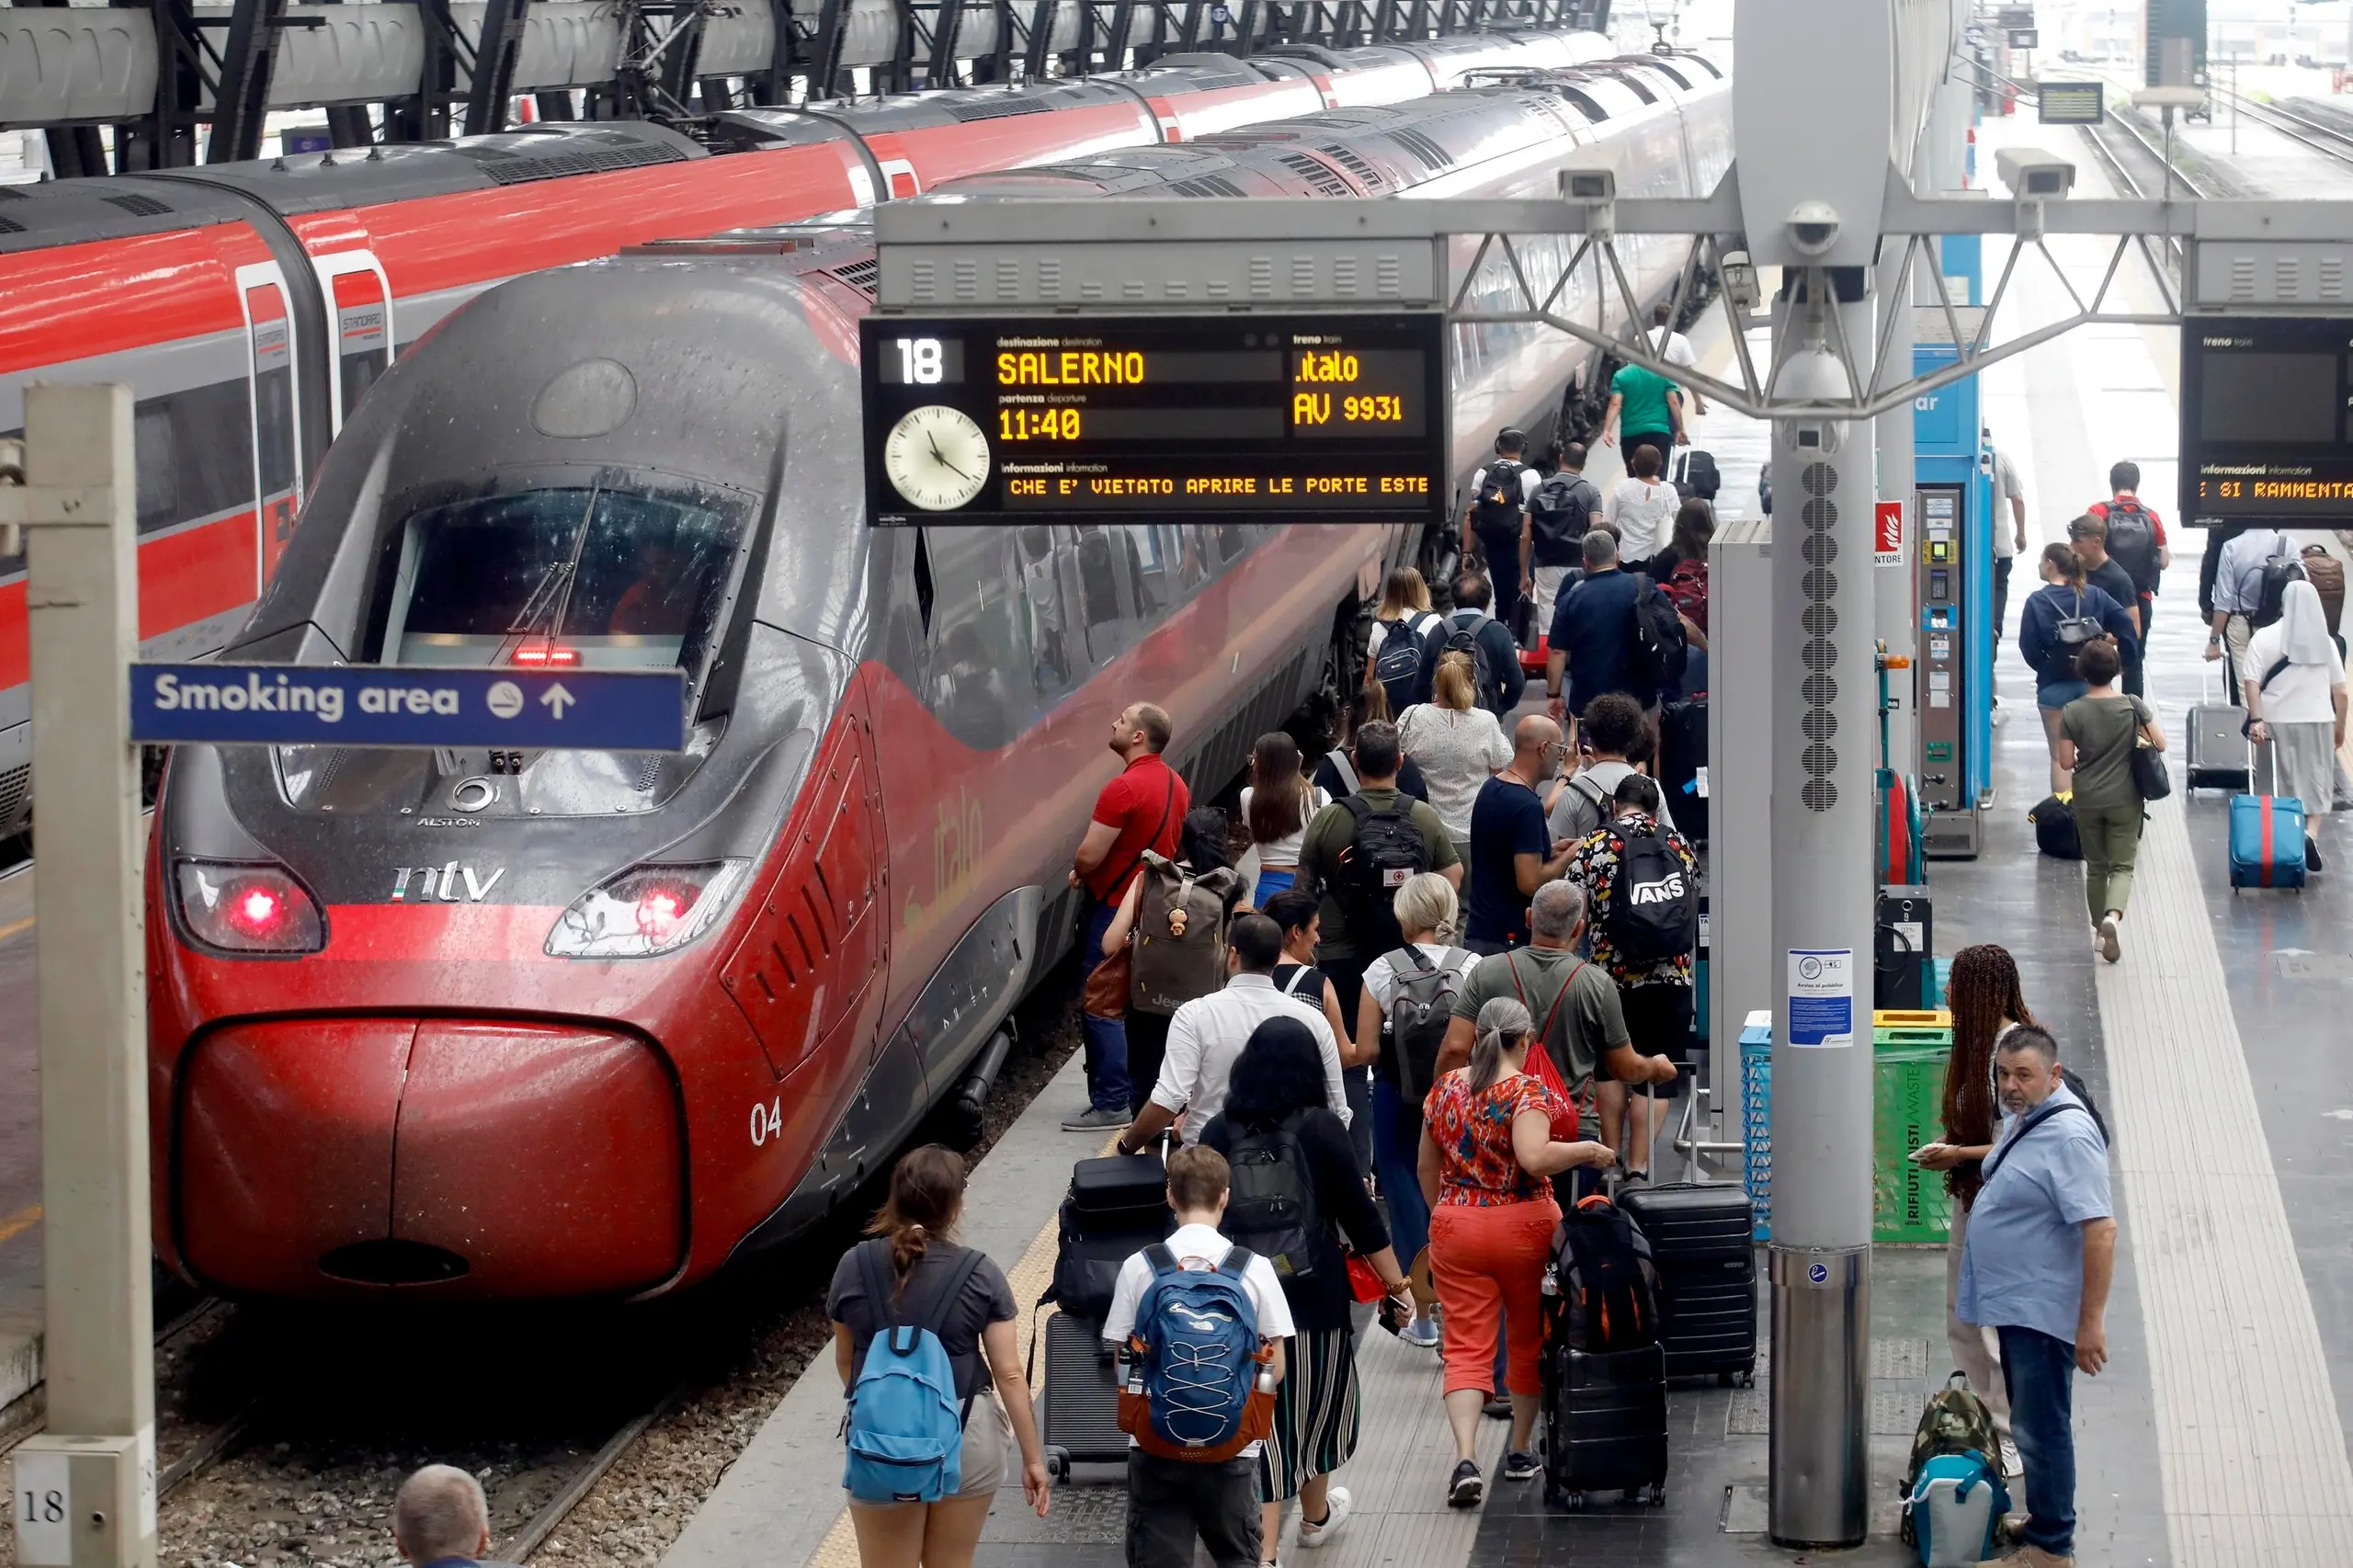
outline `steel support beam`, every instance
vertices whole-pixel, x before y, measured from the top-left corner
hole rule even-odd
[[[488,0],[481,34],[476,42],[475,56],[464,119],[464,132],[470,135],[485,134],[505,130],[516,70],[525,34],[529,0]]]
[[[279,22],[283,17],[286,0],[234,0],[216,93],[214,119],[207,153],[208,162],[250,161],[259,155]]]

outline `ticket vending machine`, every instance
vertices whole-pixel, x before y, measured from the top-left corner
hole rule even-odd
[[[1932,858],[1969,858],[1978,854],[1991,787],[1993,659],[1991,601],[1993,508],[1990,461],[1983,440],[1977,385],[1973,376],[1937,389],[1915,401],[1915,605],[1920,623],[1914,668],[1917,756],[1915,760],[1926,854]],[[1955,347],[1944,312],[1932,308],[1915,311],[1915,373],[1927,373],[1954,362]],[[1983,309],[1955,309],[1963,334],[1978,331]]]

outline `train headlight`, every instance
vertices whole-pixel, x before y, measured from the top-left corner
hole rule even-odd
[[[233,954],[289,955],[319,951],[325,944],[325,926],[317,903],[284,868],[270,864],[182,860],[175,868],[178,910],[186,931],[202,945]]]
[[[655,956],[672,951],[698,938],[715,925],[747,876],[752,862],[743,858],[685,865],[639,865],[613,878],[576,900],[555,923],[544,947],[550,956],[598,959]]]

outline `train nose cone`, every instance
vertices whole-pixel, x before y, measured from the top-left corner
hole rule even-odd
[[[199,1275],[222,1290],[316,1297],[405,1287],[443,1296],[571,1297],[629,1293],[668,1278],[684,1256],[687,1197],[680,1108],[670,1072],[657,1051],[639,1039],[592,1028],[493,1020],[272,1019],[227,1027],[203,1040],[183,1071],[174,1199],[183,1256]]]

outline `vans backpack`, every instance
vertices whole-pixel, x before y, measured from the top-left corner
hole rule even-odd
[[[850,1393],[845,1422],[847,1458],[844,1484],[854,1500],[870,1503],[937,1502],[961,1490],[961,1452],[969,1403],[958,1398],[952,1362],[938,1334],[981,1260],[982,1253],[966,1248],[920,1323],[901,1323],[882,1243],[868,1242],[858,1247],[859,1265],[869,1305],[888,1325],[873,1336]]]
[[[1555,1233],[1552,1262],[1545,1278],[1548,1315],[1547,1341],[1595,1355],[1647,1347],[1658,1340],[1657,1273],[1650,1242],[1630,1215],[1606,1197],[1597,1194],[1579,1201],[1563,1219]]]
[[[1698,933],[1698,891],[1684,861],[1654,822],[1643,826],[1620,821],[1610,830],[1619,846],[1604,926],[1610,945],[1621,961],[1649,963],[1689,954],[1695,949]]]
[[[1461,987],[1468,951],[1448,948],[1441,963],[1434,964],[1419,948],[1409,944],[1388,954],[1397,990],[1388,1010],[1387,1024],[1403,1101],[1416,1113],[1435,1081],[1436,1064],[1452,1017],[1454,1004]]]
[[[1637,590],[1632,619],[1631,667],[1637,680],[1646,684],[1654,694],[1669,693],[1680,679],[1688,664],[1688,649],[1680,614],[1673,601],[1649,575],[1636,574]]]
[[[2155,593],[2161,580],[2154,518],[2134,499],[2116,500],[2093,509],[2107,524],[2106,551],[2127,573],[2140,594]]]
[[[1479,633],[1493,619],[1483,612],[1468,622],[1449,618],[1445,624],[1445,638],[1439,653],[1462,653],[1469,656],[1473,669],[1477,705],[1499,715],[1503,709],[1502,686]]]
[[[1274,1354],[1258,1335],[1256,1306],[1243,1278],[1253,1254],[1246,1247],[1233,1246],[1212,1270],[1186,1269],[1165,1243],[1144,1248],[1143,1255],[1154,1274],[1139,1303],[1136,1324],[1129,1341],[1130,1368],[1119,1397],[1119,1425],[1146,1453],[1183,1461],[1218,1464],[1270,1432],[1276,1394],[1258,1379]]]
[[[1574,564],[1594,513],[1600,509],[1601,499],[1597,489],[1579,473],[1562,472],[1546,478],[1528,505],[1536,564]],[[1574,558],[1547,562],[1548,546],[1549,553]]]
[[[1142,888],[1134,928],[1130,1000],[1131,1008],[1147,1013],[1170,1016],[1184,1003],[1221,989],[1226,982],[1226,926],[1240,878],[1230,867],[1198,873],[1153,851],[1142,856]]]
[[[1297,1113],[1277,1129],[1245,1132],[1235,1127],[1227,1154],[1230,1169],[1229,1199],[1221,1228],[1239,1244],[1267,1259],[1280,1278],[1304,1280],[1315,1278],[1315,1243],[1323,1228],[1313,1180],[1297,1137]]]
[[[1412,816],[1413,801],[1400,792],[1388,808],[1376,809],[1358,792],[1340,801],[1352,820],[1353,836],[1339,857],[1339,872],[1333,891],[1347,922],[1348,937],[1359,951],[1384,951],[1404,945],[1392,904],[1397,890],[1411,877],[1431,869],[1430,850]]]
[[[1372,661],[1371,673],[1384,688],[1392,713],[1401,713],[1413,702],[1424,654],[1426,639],[1438,619],[1434,613],[1423,612],[1402,619],[1379,622],[1388,629]]]
[[[1495,458],[1485,465],[1474,502],[1474,521],[1476,528],[1497,533],[1507,528],[1516,532],[1523,507],[1522,475],[1527,465],[1508,459]]]

